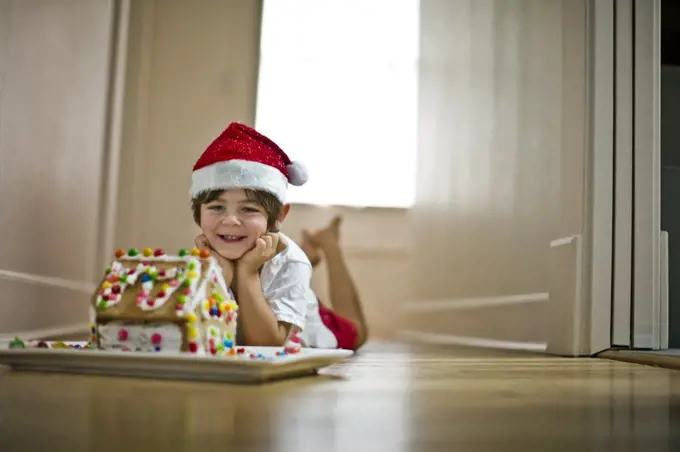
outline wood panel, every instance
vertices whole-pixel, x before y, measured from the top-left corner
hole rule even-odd
[[[418,332],[437,335],[452,335],[459,338],[468,339],[493,339],[499,347],[504,343],[523,344],[529,349],[539,343],[546,343],[549,336],[547,320],[551,306],[548,301],[530,303],[512,303],[496,306],[492,308],[486,306],[478,308],[442,310],[436,312],[422,313],[412,313],[403,320],[405,327],[420,326]]]
[[[584,0],[450,1],[421,1],[421,63],[419,103],[419,142],[417,200],[413,213],[412,284],[416,300],[476,299],[490,297],[511,297],[550,291],[550,241],[582,233],[585,226],[587,146],[587,91],[588,7]],[[438,333],[503,340],[512,337],[539,343],[546,342],[545,309],[529,306],[513,308],[513,316],[504,316],[505,308],[492,307],[443,314],[436,322]],[[421,316],[412,320],[417,331],[426,332],[435,326],[435,319]]]
[[[118,215],[114,247],[158,247],[175,250],[192,245],[197,232],[191,216],[189,191],[192,167],[207,145],[232,121],[254,122],[259,43],[260,2],[237,0],[199,0],[188,2],[179,0],[131,2],[128,68],[123,122],[121,164],[119,180]]]
[[[99,271],[96,260],[99,241],[100,200],[106,124],[110,49],[113,9],[113,1],[67,0],[0,0],[0,74],[2,81],[0,96],[0,192],[3,196],[0,224],[0,289],[3,314],[0,318],[0,333],[38,325],[52,325],[72,318],[82,318],[81,293],[72,292],[72,303],[57,305],[63,310],[52,318],[42,316],[32,325],[31,316],[45,312],[45,305],[53,302],[51,289],[27,286],[24,291],[10,281],[14,272],[36,281],[49,277],[60,278],[72,284],[85,284],[95,280]],[[61,300],[70,297],[54,289],[55,297]],[[16,325],[13,318],[22,318]]]

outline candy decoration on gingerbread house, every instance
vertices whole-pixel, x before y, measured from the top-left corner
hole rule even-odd
[[[234,355],[237,327],[238,307],[223,277],[221,269],[214,258],[205,250],[182,250],[176,255],[167,255],[160,249],[153,250],[148,248],[141,253],[134,249],[128,251],[118,250],[116,256],[92,298],[91,320],[92,336],[90,343],[101,349],[146,352],[186,353],[221,356]]]

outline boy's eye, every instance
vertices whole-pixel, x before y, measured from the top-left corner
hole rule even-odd
[[[209,208],[207,209],[215,211],[220,211],[224,209],[224,207],[220,205],[212,205],[207,207]]]
[[[251,207],[243,207],[243,211],[251,213],[259,213],[259,210],[257,208]]]

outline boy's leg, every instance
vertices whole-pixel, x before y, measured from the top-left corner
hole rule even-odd
[[[334,312],[354,323],[357,329],[358,336],[357,341],[357,348],[364,344],[367,338],[368,333],[365,318],[360,300],[353,280],[347,267],[342,251],[338,242],[324,244],[322,248],[325,257],[328,275],[330,301]]]
[[[324,255],[327,267],[330,299],[334,313],[348,320],[357,328],[357,348],[365,342],[368,334],[367,325],[359,296],[343,255],[340,244],[340,230],[341,218],[337,215],[326,228],[311,233],[303,230],[303,238],[309,248],[318,248]]]

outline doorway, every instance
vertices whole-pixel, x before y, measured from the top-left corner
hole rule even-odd
[[[660,102],[661,106],[660,137],[661,171],[661,228],[668,233],[668,345],[672,349],[680,349],[680,126],[680,55],[680,48],[677,44],[680,40],[680,2],[672,0],[662,0],[661,11],[661,91]]]
[[[612,239],[612,345],[619,348],[657,350],[668,348],[667,250],[665,246],[667,234],[661,228],[661,178],[660,135],[661,111],[661,54],[662,0],[616,0],[613,5],[614,35],[614,69],[613,74],[614,96],[613,115],[614,155],[613,168],[614,189]]]
[[[672,0],[617,0],[615,10],[616,30],[615,113],[615,181],[613,279],[612,346],[657,353],[680,354],[680,126],[680,51],[675,43],[680,42],[680,2]]]

